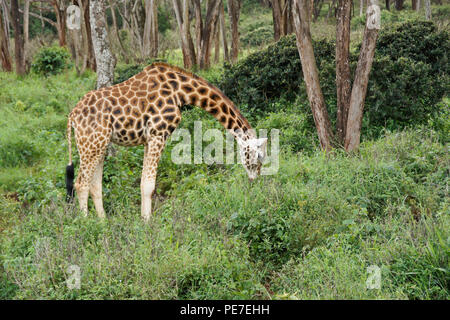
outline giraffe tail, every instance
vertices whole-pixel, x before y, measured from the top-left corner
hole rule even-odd
[[[72,148],[71,143],[72,145],[71,136],[72,129],[71,122],[72,122],[71,115],[69,115],[66,134],[67,134],[68,145],[69,159],[69,163],[66,167],[66,176],[65,174],[66,188],[67,193],[66,200],[68,203],[72,202],[74,197],[74,167],[72,161]]]

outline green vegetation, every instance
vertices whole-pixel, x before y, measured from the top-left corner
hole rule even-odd
[[[438,31],[432,22],[416,21],[391,25],[384,28],[380,34],[376,50],[376,54],[370,78],[365,107],[365,131],[371,130],[375,127],[401,128],[412,123],[425,123],[431,114],[438,112],[440,102],[449,89],[450,78],[448,56],[450,49],[450,39],[447,31]],[[229,97],[240,104],[252,114],[263,114],[269,111],[280,111],[272,109],[276,104],[270,103],[282,98],[292,102],[299,96],[301,101],[307,101],[306,91],[294,35],[284,38],[272,45],[247,57],[234,66],[227,65],[219,85]],[[335,41],[323,39],[314,43],[315,56],[320,74],[320,81],[328,109],[334,120],[336,111],[335,58]],[[359,52],[359,44],[354,44],[351,58],[353,71],[355,70]]]
[[[176,165],[171,160],[171,152],[177,141],[169,140],[159,165],[153,216],[148,225],[140,217],[140,178],[143,154],[143,147],[117,148],[106,156],[103,184],[104,203],[107,219],[102,221],[97,218],[90,200],[90,215],[83,218],[75,207],[65,203],[64,172],[68,157],[65,133],[67,115],[81,97],[95,86],[95,74],[88,72],[79,76],[69,64],[46,63],[63,59],[64,54],[55,54],[55,60],[34,58],[41,71],[22,77],[0,72],[0,201],[0,299],[444,299],[450,299],[450,215],[448,190],[450,161],[448,153],[450,127],[448,51],[449,33],[427,22],[409,22],[410,16],[403,13],[395,16],[394,24],[386,26],[379,38],[363,124],[362,143],[358,153],[350,155],[338,149],[327,155],[321,151],[302,81],[300,62],[293,36],[287,37],[258,51],[263,46],[267,27],[254,21],[251,9],[256,0],[244,2],[241,18],[241,39],[248,39],[248,47],[235,67],[217,65],[198,74],[220,86],[236,103],[255,128],[280,129],[280,166],[276,175],[261,177],[250,184],[242,165]],[[334,45],[329,36],[317,38],[314,43],[322,87],[330,113],[335,112]],[[199,108],[185,107],[180,127],[193,131],[193,122],[200,119],[204,130],[222,126]],[[116,83],[125,80],[142,69],[144,64],[120,64],[116,67]],[[381,288],[367,289],[370,266],[378,266],[381,272]],[[69,289],[66,282],[71,276],[70,265],[80,266],[81,289]],[[181,50],[174,50],[160,59],[181,66]],[[352,68],[356,61],[359,43],[352,35]],[[261,21],[270,21],[270,12],[263,11]],[[359,33],[361,27],[355,18],[352,27]],[[51,55],[57,51],[50,49],[38,57]],[[76,169],[79,161],[77,153],[73,152]],[[162,16],[169,14],[162,9],[158,14]]]
[[[45,47],[40,50],[36,55],[33,62],[32,67],[32,71],[38,74],[44,75],[57,74],[68,68],[70,64],[70,59],[71,57],[69,53],[66,48],[59,47],[53,46],[55,47]]]

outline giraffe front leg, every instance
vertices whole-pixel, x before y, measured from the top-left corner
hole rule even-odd
[[[143,168],[141,180],[141,215],[145,222],[149,221],[151,213],[151,198],[155,188],[156,177],[157,167],[160,157],[162,151],[164,147],[165,139],[161,136],[151,137],[147,145],[145,146],[145,150]]]
[[[155,179],[153,178],[147,178],[143,176],[141,182],[141,215],[145,222],[148,222],[150,218],[151,212],[151,206],[152,200],[151,198],[155,188]]]
[[[94,204],[96,210],[99,218],[105,218],[105,214],[103,206],[102,195],[102,185],[103,163],[103,159],[101,159],[97,165],[95,170],[94,173],[90,187],[90,191]]]

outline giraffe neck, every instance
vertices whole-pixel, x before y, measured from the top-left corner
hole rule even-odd
[[[174,94],[172,96],[174,101],[178,106],[189,105],[194,105],[204,110],[212,115],[229,132],[236,138],[246,139],[254,137],[254,133],[248,121],[230,99],[226,97],[222,91],[205,80],[195,75],[178,68],[164,64],[158,64],[154,67],[160,74],[160,80],[166,79],[167,83],[161,83],[162,90],[167,89],[168,85]]]
[[[252,128],[247,120],[230,100],[217,88],[207,83],[207,87],[201,84],[194,93],[187,96],[186,104],[194,105],[204,110],[210,114],[229,132],[236,137],[245,138],[252,134]],[[203,93],[207,90],[205,94]]]

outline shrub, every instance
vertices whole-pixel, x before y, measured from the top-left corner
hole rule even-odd
[[[292,101],[298,93],[303,77],[301,71],[301,62],[298,56],[298,52],[295,41],[295,36],[291,35],[282,38],[276,43],[261,51],[255,53],[233,66],[229,65],[225,65],[224,75],[218,86],[236,103],[246,105],[249,112],[261,114],[267,110],[269,103],[283,96]],[[317,62],[319,66],[325,60],[333,61],[334,53],[333,43],[323,40],[314,43]]]
[[[35,57],[32,66],[32,71],[38,74],[45,75],[51,75],[61,73],[62,71],[70,66],[70,55],[66,48],[53,46],[54,47],[45,47],[40,50]]]
[[[306,151],[310,152],[314,150],[317,140],[314,129],[312,127],[312,121],[307,113],[298,113],[281,111],[276,113],[270,113],[258,122],[256,129],[268,129],[266,130],[276,129],[280,130],[280,149],[285,150],[289,149],[294,152],[302,151]],[[273,106],[279,108],[281,106]]]
[[[447,31],[438,31],[435,25],[429,21],[412,21],[399,24],[395,24],[389,28],[385,28],[380,31],[380,35],[377,41],[377,55],[390,57],[393,61],[403,58],[409,58],[415,61],[422,62],[431,66],[432,71],[438,74],[448,74],[449,70],[448,52],[450,51],[450,39]]]
[[[273,41],[273,28],[270,26],[264,25],[253,30],[244,35],[240,40],[243,45],[246,46],[260,46],[269,43]]]

